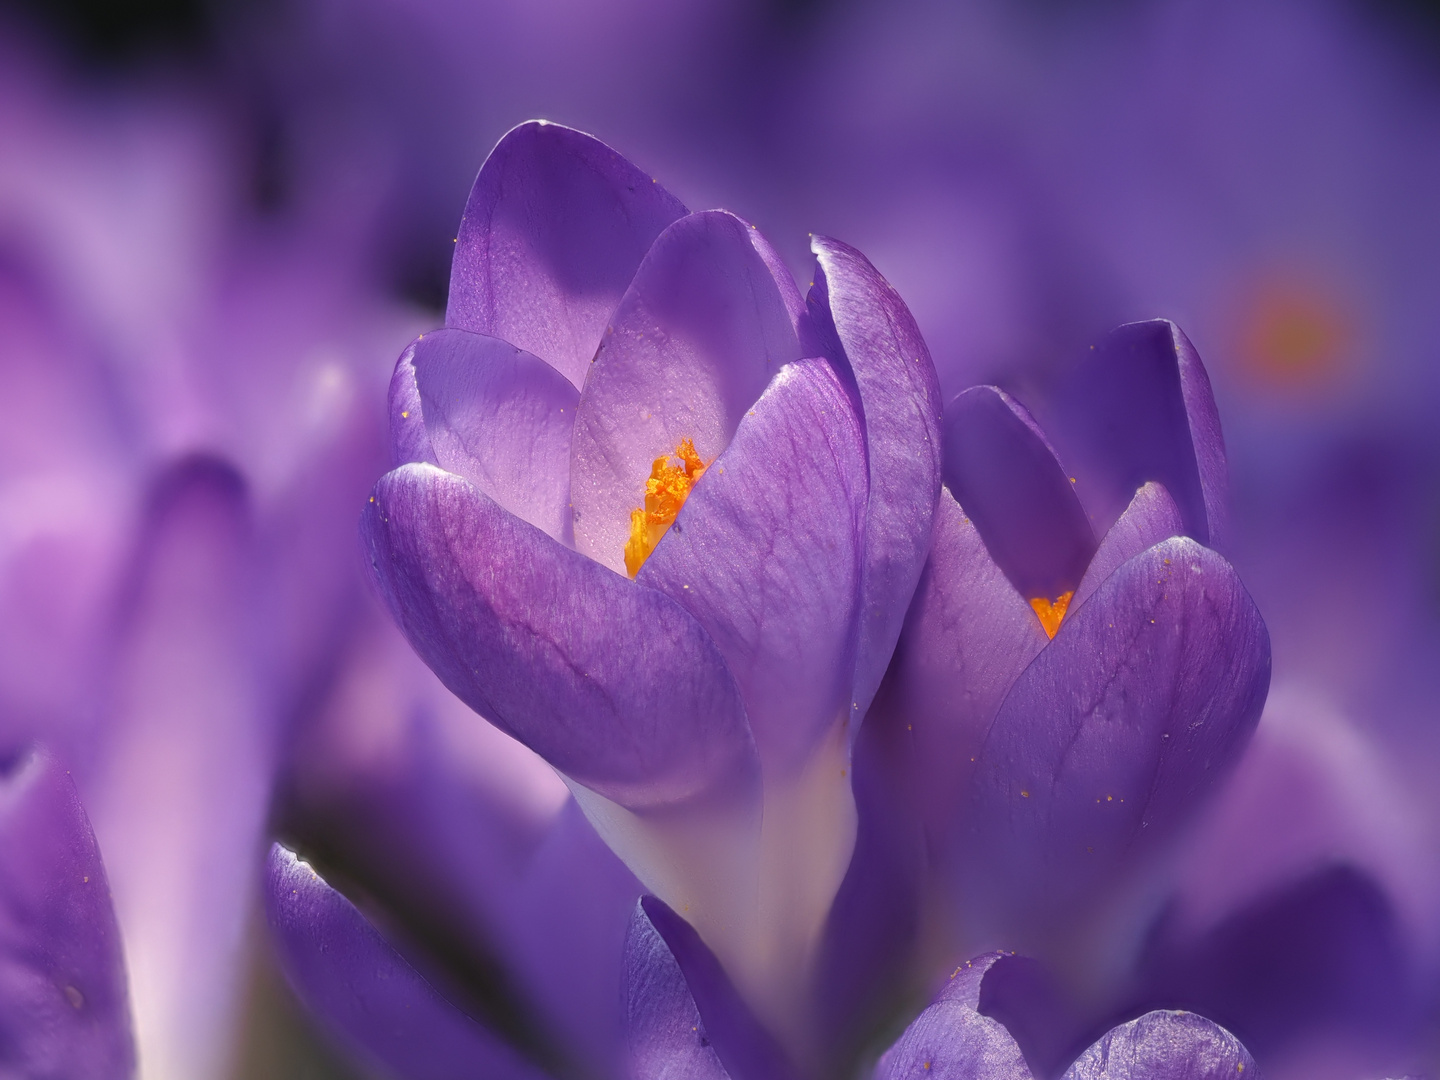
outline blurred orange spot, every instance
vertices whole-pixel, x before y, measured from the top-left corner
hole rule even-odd
[[[1240,349],[1247,371],[1259,381],[1278,387],[1301,388],[1325,382],[1339,371],[1353,336],[1342,306],[1325,290],[1291,281],[1266,283],[1257,289],[1241,326]]]
[[[633,578],[673,523],[690,492],[708,467],[697,454],[691,439],[681,439],[673,455],[662,456],[654,460],[650,477],[647,481],[644,505],[631,512],[631,533],[623,549],[628,575]],[[672,464],[671,456],[679,459],[679,464]]]
[[[1052,601],[1042,597],[1029,599],[1029,604],[1033,608],[1049,638],[1053,639],[1059,628],[1073,595],[1073,590],[1064,593]]]

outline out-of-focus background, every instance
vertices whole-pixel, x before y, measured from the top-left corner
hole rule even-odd
[[[1330,747],[1369,824],[1320,828],[1253,794],[1262,837],[1297,836],[1285,859],[1354,858],[1388,889],[1416,955],[1440,952],[1440,799],[1440,285],[1440,8],[1402,0],[1114,0],[1082,5],[1050,0],[537,0],[511,4],[473,0],[4,0],[0,31],[0,755],[40,737],[71,762],[113,878],[147,1076],[355,1076],[308,1024],[267,962],[248,859],[274,823],[326,790],[338,749],[377,769],[398,736],[371,695],[369,728],[346,712],[386,634],[360,576],[354,524],[370,484],[386,468],[383,395],[393,361],[413,335],[441,321],[454,231],[473,175],[504,130],[532,116],[568,123],[605,139],[694,208],[724,206],[755,222],[807,283],[809,232],[858,245],[908,300],[932,348],[947,398],[975,382],[999,382],[1029,402],[1068,359],[1121,321],[1168,315],[1193,339],[1212,376],[1230,451],[1237,528],[1230,552],[1273,633],[1275,731]],[[1253,885],[1269,854],[1234,854]]]

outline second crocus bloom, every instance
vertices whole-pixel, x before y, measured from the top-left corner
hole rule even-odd
[[[395,469],[378,483],[361,526],[377,582],[412,645],[456,695],[557,768],[596,827],[648,887],[695,926],[748,996],[788,1037],[804,1042],[800,987],[854,844],[855,815],[849,777],[849,742],[884,673],[927,553],[940,480],[939,400],[933,365],[907,308],[862,255],[837,242],[816,239],[817,271],[807,304],[775,253],[753,227],[723,211],[691,214],[655,182],[595,139],[556,125],[533,122],[509,132],[481,169],[458,234],[446,328],[421,337],[403,354],[390,389]]]
[[[1225,453],[1208,378],[1191,344],[1173,324],[1159,321],[1123,326],[1087,354],[1060,385],[1051,414],[1059,452],[1024,406],[995,387],[974,387],[953,401],[946,412],[944,479],[932,554],[906,625],[881,719],[897,752],[890,765],[922,830],[954,933],[971,946],[997,940],[1086,965],[1085,941],[1097,942],[1118,962],[1113,938],[1076,930],[1120,898],[1132,903],[1143,892],[1133,874],[1237,759],[1260,715],[1269,683],[1270,649],[1265,624],[1230,564],[1214,549],[1225,535]]]

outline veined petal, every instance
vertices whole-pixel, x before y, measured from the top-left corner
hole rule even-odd
[[[978,1011],[984,982],[995,965],[1006,958],[993,952],[959,966],[934,1003],[928,1006],[881,1058],[874,1075],[876,1080],[989,1080],[1032,1080],[1033,1075],[1017,1042],[1003,1023]]]
[[[852,721],[857,724],[866,712],[890,661],[910,599],[930,549],[931,523],[941,484],[940,391],[931,355],[910,312],[898,294],[860,252],[825,236],[811,240],[818,264],[807,304],[827,356],[853,374],[863,413],[870,476],[860,630],[852,697]]]
[[[505,1040],[458,1009],[395,950],[355,907],[291,852],[276,843],[270,850],[265,907],[286,977],[298,995],[326,1027],[352,1048],[360,1048],[375,1061],[413,1080],[440,1080],[461,1075],[481,1075],[516,1080],[544,1080],[546,1073],[520,1055]]]
[[[1146,550],[1113,573],[1014,684],[986,738],[972,785],[975,837],[986,874],[973,885],[1009,918],[1040,910],[1054,916],[1090,896],[1141,848],[1169,834],[1238,756],[1258,720],[1271,673],[1268,634],[1253,603],[1226,560],[1188,538],[1173,538]]]
[[[429,465],[410,464],[382,477],[361,521],[379,588],[414,648],[454,694],[568,776],[629,808],[680,802],[754,769],[755,749],[737,687],[717,648],[693,617],[662,593],[633,584],[508,513],[467,481]]]
[[[1064,1074],[1063,1080],[1228,1080],[1257,1075],[1255,1061],[1235,1036],[1211,1021],[1194,1013],[1156,1010],[1110,1030],[1082,1054]]]
[[[1228,485],[1224,444],[1210,382],[1196,351],[1178,327],[1164,319],[1127,324],[1112,332],[1069,370],[1046,425],[1079,480],[1077,492],[1095,521],[1107,526],[1119,516],[1138,487],[1151,480],[1163,483],[1180,510],[1187,534],[1213,548],[1223,546],[1226,535]]]
[[[19,1077],[93,1077],[99,1080],[125,1080],[134,1074],[135,1058],[120,937],[98,846],[71,779],[47,752],[36,751],[0,779],[0,1074]]]
[[[978,530],[946,489],[942,491],[935,518],[933,549],[910,609],[896,657],[894,680],[897,714],[907,721],[913,749],[913,802],[936,847],[944,851],[963,824],[967,784],[995,716],[1014,682],[1050,642],[1036,616],[990,555]]]
[[[1184,524],[1178,509],[1162,484],[1150,481],[1139,489],[1124,512],[1107,533],[1092,559],[1069,605],[1069,613],[1075,613],[1103,582],[1126,561],[1150,547],[1174,536],[1184,535]]]
[[[646,895],[638,903],[627,944],[627,1007],[632,1049],[638,1045],[645,1057],[654,1062],[661,1041],[701,1067],[692,1075],[713,1076],[708,1056],[691,1049],[698,1034],[703,1048],[713,1050],[716,1063],[734,1080],[792,1080],[795,1071],[776,1041],[745,1004],[717,959],[688,923],[656,897]],[[688,1034],[675,1020],[690,1015],[696,1019]],[[683,979],[683,986],[674,979],[676,969]],[[685,1009],[686,996],[693,1004]]]
[[[453,329],[444,329],[421,336],[407,353],[414,372],[424,423],[436,462],[442,469],[465,477],[504,508],[564,543],[570,533],[569,480],[571,436],[580,394],[560,373],[536,357],[496,338]]]
[[[707,464],[726,450],[741,421],[782,366],[801,357],[793,316],[769,265],[756,246],[757,233],[741,219],[720,210],[686,216],[666,230],[651,248],[619,306],[585,382],[573,442],[571,491],[576,548],[622,574],[632,511],[642,506],[654,459],[674,453],[681,439],[690,439]]]
[[[588,135],[557,124],[534,120],[515,127],[502,138],[482,167],[467,202],[456,241],[445,325],[498,337],[542,358],[580,388],[610,317],[649,248],[665,227],[686,213],[686,208],[660,185],[606,145]]]
[[[667,594],[691,613],[714,641],[737,679],[762,760],[788,773],[802,766],[814,745],[846,711],[859,595],[866,488],[865,454],[860,422],[832,369],[824,360],[803,360],[783,368],[742,422],[729,448],[710,467],[636,579]]]
[[[1068,478],[1045,437],[1023,406],[995,387],[976,386],[959,395],[946,410],[944,433],[944,482],[985,541],[987,549],[1023,598],[1053,600],[1076,590],[1097,547],[1089,522]]]
[[[387,401],[392,468],[411,462],[438,463],[426,426],[414,363],[417,348],[424,335],[409,345],[398,360],[389,384]]]

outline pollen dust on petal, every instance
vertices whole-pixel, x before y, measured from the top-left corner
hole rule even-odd
[[[681,440],[674,453],[656,458],[646,484],[645,505],[632,511],[630,536],[624,547],[624,557],[628,575],[633,578],[673,523],[691,491],[708,467],[696,451],[691,438]],[[678,458],[678,465],[671,461]]]
[[[1073,590],[1063,593],[1052,601],[1042,597],[1033,598],[1029,601],[1048,637],[1053,639],[1058,630],[1073,596]]]

